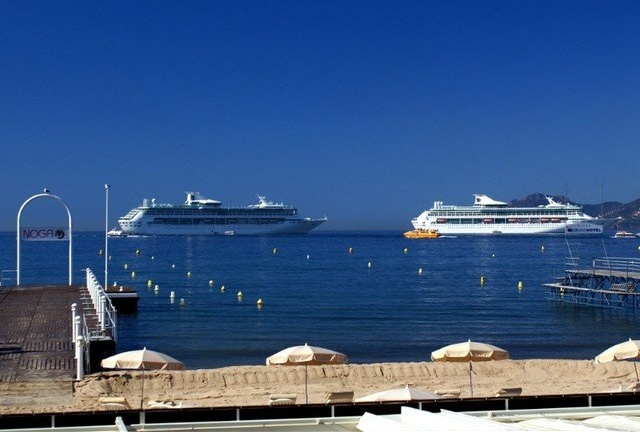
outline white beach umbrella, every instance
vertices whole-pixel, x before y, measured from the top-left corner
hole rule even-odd
[[[146,349],[146,347],[141,350],[128,351],[111,356],[102,360],[100,365],[104,368],[113,369],[153,370],[181,370],[185,368],[183,363],[176,359],[166,354]]]
[[[355,402],[374,402],[397,401],[428,400],[439,399],[443,398],[440,395],[427,391],[411,387],[407,385],[404,387],[391,389],[375,393],[356,399]]]
[[[266,358],[266,365],[286,365],[290,366],[305,365],[305,403],[308,403],[308,393],[307,389],[308,385],[307,366],[310,365],[335,364],[343,364],[348,362],[348,357],[344,354],[328,349],[319,347],[311,346],[305,343],[305,345],[295,346],[284,349]]]
[[[106,358],[101,361],[101,367],[109,369],[138,370],[143,371],[141,389],[141,409],[143,409],[144,393],[144,370],[181,370],[185,369],[184,364],[176,359],[166,354],[146,349],[146,347],[141,350],[136,350],[120,353]]]
[[[602,363],[616,361],[622,361],[633,360],[634,368],[636,376],[636,381],[639,381],[636,360],[640,359],[640,340],[635,340],[629,339],[629,340],[615,345],[607,349],[594,358],[596,363]]]
[[[480,361],[499,360],[508,359],[509,355],[507,351],[501,348],[488,344],[469,340],[465,342],[449,345],[432,352],[430,357],[434,361],[455,361],[459,362]]]
[[[472,361],[479,361],[504,360],[509,358],[508,352],[501,348],[488,344],[469,340],[466,342],[458,343],[446,346],[430,353],[433,361],[461,362],[469,362],[469,380],[471,397],[473,397],[472,377],[473,371]]]

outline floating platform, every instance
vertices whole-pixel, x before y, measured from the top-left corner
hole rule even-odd
[[[640,312],[640,260],[631,258],[600,258],[591,260],[588,265],[581,265],[579,258],[566,258],[564,274],[554,283],[544,284],[546,291],[546,297],[551,300],[588,306],[630,310],[634,312]]]
[[[113,285],[106,288],[105,292],[120,315],[121,314],[131,314],[136,312],[139,299],[139,295],[132,287],[120,285]]]

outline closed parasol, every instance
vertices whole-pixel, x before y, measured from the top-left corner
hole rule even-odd
[[[355,402],[374,402],[397,401],[428,400],[439,399],[443,397],[435,393],[411,387],[407,385],[404,387],[391,389],[375,393],[356,399]]]

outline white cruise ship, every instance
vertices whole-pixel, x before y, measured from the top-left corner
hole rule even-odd
[[[109,231],[111,235],[251,235],[284,234],[306,234],[327,220],[326,217],[320,219],[300,218],[295,207],[269,201],[263,196],[258,196],[259,200],[258,204],[241,207],[223,207],[220,201],[205,198],[197,192],[186,192],[187,198],[185,204],[159,204],[154,200],[144,199],[142,205],[133,209],[117,221],[121,229]]]
[[[494,200],[486,195],[482,194],[474,194],[475,200],[472,206],[445,205],[440,201],[434,202],[433,208],[425,211],[411,221],[415,229],[435,229],[442,235],[489,235],[494,234],[517,235],[563,234],[570,235],[602,235],[603,227],[601,221],[582,212],[582,207],[570,204],[559,204],[549,197],[545,197],[549,204],[537,207],[509,207],[507,203]]]

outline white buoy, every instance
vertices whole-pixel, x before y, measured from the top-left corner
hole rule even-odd
[[[176,265],[175,267],[175,264],[172,264],[172,269],[175,269]]]
[[[351,247],[348,248],[348,253],[351,254],[353,253],[353,248]]]
[[[138,248],[135,252],[136,255],[140,255],[140,251]]]
[[[187,277],[191,277],[192,275],[192,274],[189,270],[187,273]]]
[[[151,260],[155,260],[155,256],[151,256]]]
[[[131,277],[134,278],[136,277],[136,272],[134,271],[131,272]]]
[[[405,255],[406,254],[407,254],[409,249],[406,247],[405,247],[403,251]]]
[[[420,275],[424,274],[423,273],[423,269],[421,268],[419,268],[418,273]]]
[[[241,292],[240,290],[237,294],[238,299],[239,298],[242,298],[243,296],[242,290]]]
[[[147,286],[150,287],[153,285],[152,279],[151,281],[150,278],[147,282]]]
[[[159,285],[156,284],[154,288],[154,292],[157,294],[159,291]]]
[[[220,290],[223,294],[225,291],[225,287],[223,284],[220,289]]]
[[[128,268],[128,264],[125,263],[124,265],[124,269],[127,270]]]
[[[179,302],[179,306],[184,307],[186,304],[185,300],[183,299],[185,298],[181,298]]]
[[[214,280],[209,280],[209,286],[212,287],[214,286]]]
[[[171,299],[175,299],[175,292],[173,291],[170,292],[170,297]]]
[[[308,260],[310,259],[310,255],[308,253],[306,256],[307,261]]]
[[[518,288],[518,290],[522,290],[523,288],[523,282],[521,281],[519,281],[517,286]]]
[[[371,268],[372,266],[372,264],[370,260],[367,265],[368,268]]]
[[[277,248],[273,248],[273,254],[277,254],[278,250]]]
[[[257,303],[256,303],[258,307],[262,307],[263,305],[263,301],[260,297],[257,301]]]
[[[103,255],[104,254],[104,250],[102,249],[99,250],[99,255]]]

